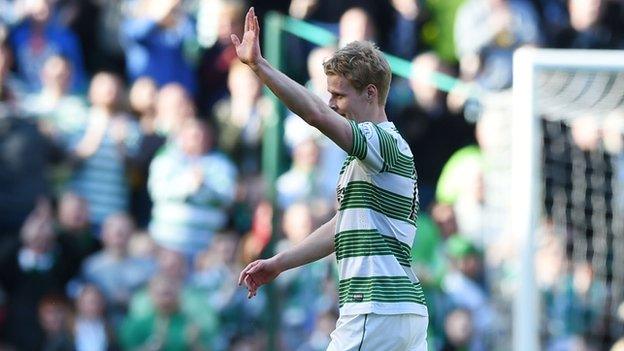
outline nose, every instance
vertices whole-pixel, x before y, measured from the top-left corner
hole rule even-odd
[[[332,110],[337,111],[337,107],[333,98],[330,98],[329,102],[328,100],[328,105]]]

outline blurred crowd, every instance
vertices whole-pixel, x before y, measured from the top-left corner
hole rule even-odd
[[[323,27],[337,34],[337,47],[354,40],[374,40],[383,51],[413,62],[414,71],[410,79],[395,79],[389,95],[388,114],[411,146],[417,167],[420,196],[419,227],[412,253],[413,265],[425,288],[430,315],[429,350],[493,350],[503,324],[492,303],[492,279],[503,279],[505,249],[491,244],[483,213],[485,193],[483,151],[496,132],[468,110],[476,103],[466,90],[442,92],[432,84],[433,71],[452,76],[483,92],[505,92],[512,86],[512,52],[521,46],[600,49],[624,49],[624,4],[614,0],[285,0],[277,1],[203,0],[0,0],[0,350],[265,350],[274,329],[281,351],[324,351],[337,318],[337,275],[333,256],[279,276],[270,295],[265,288],[250,302],[236,283],[240,269],[270,248],[281,250],[298,243],[335,211],[335,186],[345,153],[294,115],[286,117],[284,128],[286,166],[276,183],[276,207],[268,199],[261,164],[264,121],[275,113],[254,73],[236,59],[229,33],[241,34],[244,11],[252,4],[261,18],[272,9]],[[554,326],[541,335],[551,350],[572,350],[596,324],[574,322],[594,315],[605,292],[591,287],[591,267],[577,267],[571,276],[562,276],[565,254],[559,238],[549,235],[538,256],[545,268],[542,292],[549,302],[545,313]],[[316,46],[289,36],[286,72],[324,99],[328,99],[322,63],[336,49]],[[575,139],[583,149],[592,130],[618,130],[579,123]],[[614,134],[609,145],[621,153],[621,135]],[[604,123],[624,124],[621,114]],[[278,311],[278,325],[272,325],[271,311]],[[270,246],[272,232],[279,236]]]

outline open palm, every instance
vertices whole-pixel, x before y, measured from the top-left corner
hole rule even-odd
[[[242,62],[251,66],[255,65],[261,56],[259,41],[259,23],[253,7],[251,7],[248,11],[245,18],[244,32],[242,41],[234,34],[231,35],[231,40],[235,46],[237,55]]]

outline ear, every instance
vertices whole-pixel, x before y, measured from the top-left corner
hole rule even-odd
[[[368,101],[371,102],[376,99],[378,95],[378,91],[376,86],[372,84],[368,84],[366,88],[366,92],[367,96],[366,96]]]

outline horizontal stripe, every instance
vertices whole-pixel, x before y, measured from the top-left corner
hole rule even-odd
[[[375,302],[346,303],[340,307],[339,311],[341,316],[354,315],[359,315],[372,313],[384,315],[405,314],[414,314],[422,316],[428,316],[428,313],[426,305],[412,302],[391,302],[393,303],[375,301]]]
[[[110,178],[117,179],[125,179],[126,175],[126,168],[120,165],[115,165],[112,163],[102,167],[99,165],[85,165],[77,170],[76,177],[98,177],[99,180],[106,181],[110,181]]]
[[[337,260],[350,257],[365,256],[393,255],[402,266],[410,266],[410,256],[411,250],[410,246],[400,242],[395,238],[383,235],[376,230],[353,230],[351,231],[344,231],[336,234],[335,239],[336,256]]]
[[[95,204],[105,204],[120,205],[129,203],[129,198],[128,193],[124,194],[116,194],[107,192],[99,191],[94,190],[89,188],[78,186],[81,184],[73,184],[71,188],[81,196],[88,200],[90,205]]]
[[[72,183],[75,188],[80,189],[80,191],[86,194],[93,194],[104,195],[111,198],[124,198],[128,196],[129,190],[127,185],[124,180],[101,182],[91,178],[84,177],[80,177],[75,179]]]
[[[356,180],[361,181],[368,181],[376,186],[389,192],[411,198],[413,195],[413,190],[416,184],[416,180],[413,178],[406,177],[387,172],[383,172],[374,175],[368,179],[365,179],[361,174],[355,174],[351,180],[352,181]]]
[[[99,218],[104,218],[110,215],[122,212],[126,212],[127,208],[127,206],[107,206],[99,205],[95,204],[97,205],[92,205],[89,210],[89,213],[94,216],[92,217]]]
[[[341,219],[337,224],[336,232],[355,230],[358,229],[375,229],[387,236],[392,236],[402,243],[407,245],[412,246],[416,232],[416,227],[413,223],[409,223],[401,220],[391,218],[373,210],[365,208],[353,208],[342,211],[340,215]]]
[[[413,302],[425,305],[425,297],[420,283],[412,283],[407,277],[399,276],[377,276],[375,277],[369,277],[353,278],[340,280],[338,289],[339,291],[339,306],[343,306],[346,303],[352,303],[373,301],[386,302]]]
[[[105,169],[101,169],[89,167],[82,169],[75,174],[75,179],[87,179],[90,181],[101,183],[126,183],[126,177],[124,169],[121,168],[117,171],[113,171]]]
[[[99,151],[84,160],[85,164],[88,164],[94,166],[106,167],[109,164],[115,164],[119,165],[123,164],[123,160],[120,154],[114,149],[105,152]]]
[[[349,182],[344,192],[344,196],[340,206],[340,210],[352,208],[368,208],[374,210],[392,218],[403,220],[409,222],[413,222],[410,218],[412,214],[412,199],[404,196],[398,195],[375,186],[369,183],[359,181]]]
[[[414,282],[418,281],[418,280],[413,273],[411,267],[401,266],[394,256],[386,255],[382,256],[357,256],[344,258],[338,262],[339,275],[341,279],[347,279],[357,277],[384,276],[404,276],[410,278]]]

